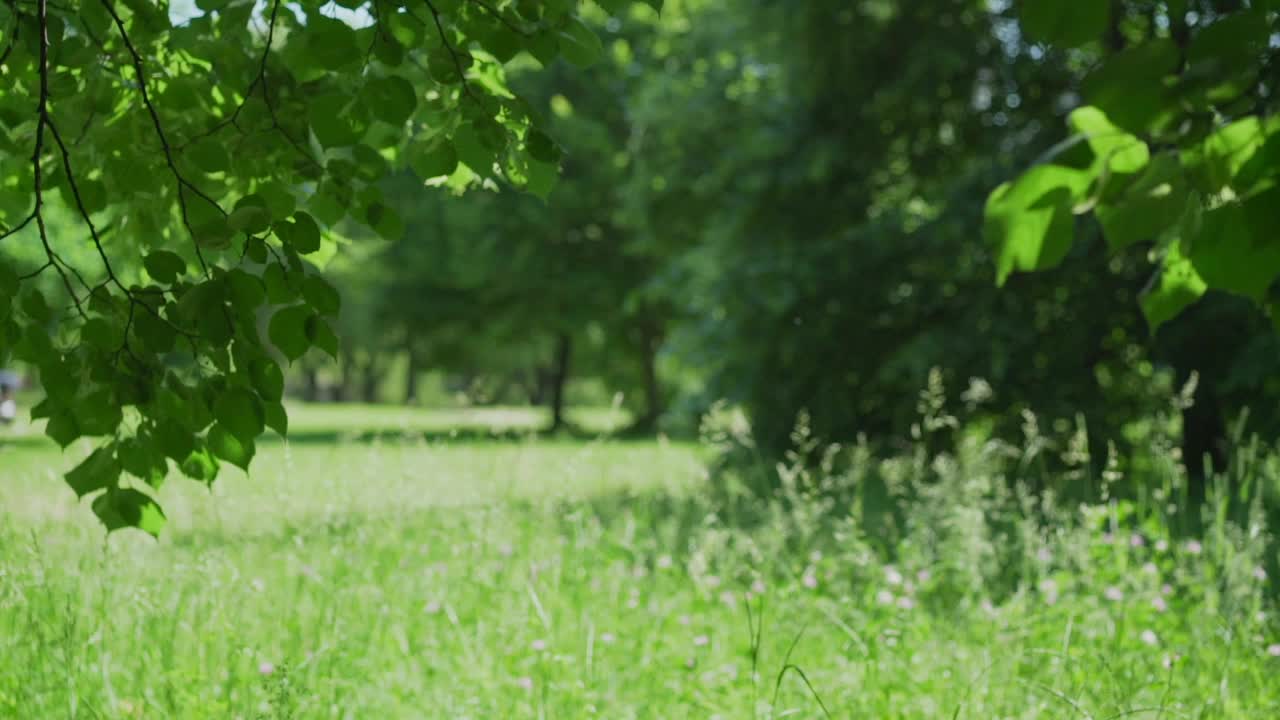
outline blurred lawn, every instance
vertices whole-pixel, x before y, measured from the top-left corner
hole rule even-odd
[[[462,440],[437,432],[465,419],[533,428],[542,418],[516,409],[445,415],[399,408],[324,407],[298,409],[294,422],[301,441],[261,443],[251,478],[226,467],[212,490],[172,477],[158,493],[171,522],[158,542],[133,531],[105,535],[58,476],[85,447],[62,454],[22,429],[0,452],[0,718],[818,718],[922,718],[1266,718],[1280,712],[1280,641],[1249,537],[1224,532],[1191,553],[1153,524],[1141,543],[1080,527],[1025,525],[1025,570],[1044,579],[1011,592],[988,584],[999,519],[974,503],[973,486],[1004,480],[979,464],[933,486],[889,560],[851,513],[832,512],[801,496],[733,508],[706,491],[705,451],[689,444],[508,435]]]

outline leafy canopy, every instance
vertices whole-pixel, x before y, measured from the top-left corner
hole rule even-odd
[[[161,484],[171,465],[195,480],[211,484],[224,461],[247,470],[263,432],[287,433],[282,368],[314,348],[336,357],[339,345],[330,322],[341,307],[339,295],[316,270],[336,249],[337,230],[360,227],[395,240],[404,225],[379,188],[386,175],[408,168],[421,179],[460,187],[481,180],[546,194],[558,170],[559,152],[530,105],[507,86],[505,70],[510,64],[595,63],[602,44],[579,16],[579,0],[198,0],[187,10],[148,0],[7,0],[0,4],[0,296],[0,365],[13,358],[36,367],[48,396],[32,413],[47,420],[46,433],[64,448],[81,438],[99,438],[97,448],[65,477],[109,529],[135,527],[156,535],[164,525],[164,512],[144,490]],[[599,0],[598,6],[617,15],[631,8],[625,0]],[[68,212],[75,219],[67,233],[54,231]]]
[[[1041,0],[1019,4],[1025,37],[1063,49],[1104,45],[1106,51],[1080,87],[1084,105],[1070,114],[1071,137],[1048,152],[1040,163],[992,191],[986,207],[986,235],[997,255],[997,280],[1002,284],[1012,272],[1044,270],[1057,266],[1068,253],[1082,216],[1095,218],[1111,251],[1149,242],[1156,270],[1141,298],[1142,310],[1153,332],[1213,288],[1243,296],[1264,307],[1280,322],[1280,239],[1280,118],[1274,114],[1274,35],[1280,27],[1280,4],[1270,0],[1205,6],[1186,0],[1170,0],[1138,13],[1124,13],[1127,4],[1101,0]]]

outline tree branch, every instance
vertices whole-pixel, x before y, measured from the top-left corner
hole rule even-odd
[[[173,158],[173,152],[166,136],[159,116],[149,94],[141,56],[127,33],[123,21],[115,9],[111,0],[100,0],[111,17],[131,58],[143,103],[151,118],[155,133],[161,144],[167,165],[174,177],[177,184],[179,206],[184,225],[191,235],[196,255],[206,276],[212,277],[190,222],[184,188],[189,189],[198,197],[209,203],[225,216],[225,212],[218,203],[185,178],[179,171]]]
[[[38,0],[37,14],[39,31],[39,96],[37,110],[36,136],[32,158],[35,205],[32,215],[36,222],[40,238],[48,259],[60,277],[79,314],[87,319],[86,315],[65,271],[55,262],[56,255],[49,241],[48,234],[43,215],[43,171],[41,163],[44,144],[44,130],[51,120],[48,110],[49,89],[48,84],[48,49],[49,51],[47,0]],[[22,224],[29,223],[29,219]]]

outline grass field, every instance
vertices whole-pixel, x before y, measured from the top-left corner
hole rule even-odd
[[[299,409],[293,442],[263,443],[251,478],[226,468],[211,492],[175,477],[158,493],[170,522],[159,542],[133,532],[105,536],[57,476],[73,459],[21,435],[0,449],[0,718],[921,718],[1266,718],[1280,716],[1280,639],[1265,577],[1261,521],[1216,524],[1198,539],[1175,538],[1157,518],[1125,506],[1031,512],[992,471],[982,447],[950,459],[861,461],[893,488],[929,471],[908,515],[870,523],[860,507],[835,508],[807,495],[791,469],[775,502],[709,492],[703,447],[662,441],[566,440],[447,431],[461,422],[530,427],[538,418],[519,412],[466,418],[394,408]]]

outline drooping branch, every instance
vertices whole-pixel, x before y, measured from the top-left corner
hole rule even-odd
[[[195,235],[195,231],[191,224],[184,190],[188,190],[217,209],[225,216],[225,212],[218,203],[184,177],[178,169],[174,160],[172,148],[164,131],[160,117],[150,96],[141,55],[137,50],[128,34],[123,21],[110,0],[101,0],[102,4],[112,18],[133,65],[142,101],[151,118],[155,133],[161,145],[166,163],[177,184],[177,193],[180,211],[184,225],[191,235],[196,255],[206,276],[212,276]]]
[[[48,50],[49,52],[47,0],[38,0],[37,14],[39,34],[39,91],[36,134],[32,158],[35,205],[32,215],[36,223],[41,241],[47,257],[62,281],[64,286],[74,303],[77,311],[82,317],[87,317],[64,269],[58,263],[59,259],[51,246],[43,214],[43,170],[41,162],[43,153],[45,128],[52,122],[48,111],[49,85]]]

